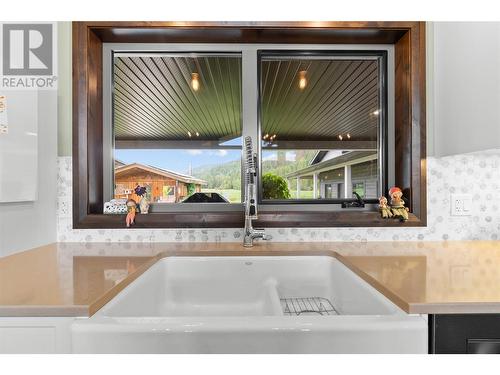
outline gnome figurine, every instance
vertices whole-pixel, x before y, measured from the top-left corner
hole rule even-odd
[[[137,207],[136,201],[132,199],[128,199],[126,203],[127,209],[126,224],[127,228],[131,226],[131,225],[135,223],[135,219]]]
[[[391,218],[393,215],[389,206],[388,207],[388,202],[386,197],[385,196],[381,196],[379,199],[379,211],[381,215],[382,218]]]
[[[390,203],[391,207],[392,214],[395,218],[399,218],[400,221],[404,221],[408,220],[408,213],[409,209],[403,205],[405,205],[403,198],[403,194],[400,188],[395,186],[389,190],[389,195],[391,199]]]

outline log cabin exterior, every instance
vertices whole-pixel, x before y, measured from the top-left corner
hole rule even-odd
[[[137,163],[129,164],[119,164],[115,163],[115,199],[130,198],[139,201],[140,199],[134,192],[134,188],[138,185],[146,187],[148,196],[151,202],[166,203],[178,203],[187,197],[190,184],[194,185],[194,192],[200,192],[203,185],[207,185],[205,181],[188,175],[182,174],[168,170]]]

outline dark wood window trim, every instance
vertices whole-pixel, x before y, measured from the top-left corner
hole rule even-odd
[[[103,215],[103,156],[102,43],[252,43],[359,44],[395,44],[395,181],[409,199],[410,219],[404,223],[393,220],[381,220],[377,212],[344,211],[322,212],[293,211],[281,212],[266,212],[262,206],[257,225],[268,227],[373,227],[426,226],[426,135],[425,112],[425,22],[324,22],[320,23],[296,22],[259,22],[255,23],[223,22],[197,22],[187,23],[165,22],[73,22],[73,225],[75,229],[94,228],[124,228],[124,221],[122,215]],[[138,216],[136,228],[239,227],[243,227],[243,214],[238,212],[210,212],[190,213],[180,212],[143,215]]]

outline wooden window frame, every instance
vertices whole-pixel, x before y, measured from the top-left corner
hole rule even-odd
[[[124,228],[123,215],[103,215],[103,84],[102,80],[103,64],[102,51],[103,43],[226,43],[335,44],[393,44],[395,52],[395,183],[402,188],[405,196],[409,198],[410,218],[404,223],[394,220],[382,220],[377,212],[339,210],[333,211],[265,211],[265,206],[261,207],[256,225],[266,227],[391,227],[426,226],[426,155],[425,90],[425,22],[260,22],[254,23],[228,22],[73,22],[73,227],[77,229],[98,228]],[[243,212],[215,212],[185,212],[157,213],[139,216],[135,228],[232,228],[244,226]]]

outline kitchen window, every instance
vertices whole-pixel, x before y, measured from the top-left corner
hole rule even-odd
[[[362,51],[358,50],[324,51],[297,50],[293,51],[261,51],[259,60],[260,80],[260,134],[262,146],[261,159],[261,198],[263,203],[298,204],[339,203],[352,200],[355,192],[367,201],[375,203],[380,195],[387,190],[388,171],[387,154],[388,135],[387,78],[387,51]],[[275,192],[278,186],[285,186],[279,192]],[[364,184],[371,188],[365,193]]]
[[[259,172],[280,172],[290,198],[269,194],[260,197],[261,207],[256,225],[265,227],[398,226],[421,226],[426,224],[425,59],[425,22],[370,22],[366,23],[326,22],[319,25],[307,23],[206,23],[73,22],[73,228],[124,228],[123,218],[118,215],[103,215],[104,203],[113,198],[117,190],[126,195],[131,191],[126,181],[115,181],[115,165],[139,163],[139,159],[123,160],[116,157],[113,129],[113,54],[172,55],[239,55],[241,59],[241,138],[252,137],[254,148],[262,160],[266,159],[271,167],[264,165]],[[337,134],[337,144],[327,138],[328,145],[301,141],[301,134],[285,133],[263,133],[266,122],[261,106],[261,60],[265,58],[297,58],[309,60],[316,54],[320,60],[334,60],[339,54],[355,60],[372,53],[386,53],[386,74],[379,99],[381,111],[373,114],[378,117],[379,134],[386,132],[385,136],[377,138],[377,153],[355,163],[349,159],[359,148],[362,136],[349,145],[347,132]],[[136,228],[228,228],[243,227],[242,203],[204,203],[189,205],[179,201],[203,189],[203,185],[185,181],[175,185],[154,185],[153,181],[146,181],[146,191],[157,199],[148,215],[141,215],[137,221]],[[393,185],[399,186],[408,200],[409,220],[404,223],[379,218],[374,195]],[[124,143],[134,141],[130,138],[121,140],[116,150],[134,149],[163,150],[210,150],[212,146],[230,146],[241,155],[241,144],[213,143],[209,145],[192,147],[193,141],[170,139],[159,142],[131,146]],[[313,88],[314,77],[301,67],[289,84]],[[363,200],[370,201],[363,210],[358,204],[344,205],[346,199],[354,199],[354,193],[364,192]],[[273,170],[272,163],[284,161],[292,166],[286,171]],[[196,80],[191,73],[200,73],[190,68],[185,77],[186,83]],[[188,165],[180,174],[199,178]],[[308,168],[317,169],[317,179],[311,178]],[[308,128],[312,139],[318,129]],[[197,76],[202,88],[205,77]],[[356,168],[362,169],[361,175],[356,175]],[[160,171],[146,170],[150,174]],[[360,148],[365,150],[369,143]]]
[[[219,210],[241,210],[242,194],[242,134],[250,135],[259,154],[259,201],[268,209],[278,211],[288,206],[299,210],[310,209],[327,210],[340,208],[340,204],[355,199],[355,192],[368,203],[375,203],[381,192],[386,190],[389,173],[387,163],[388,124],[392,114],[388,112],[387,100],[389,81],[387,60],[392,51],[387,45],[377,50],[365,49],[319,50],[305,46],[295,49],[265,49],[261,46],[205,46],[202,52],[187,45],[157,47],[155,52],[137,43],[125,49],[107,46],[104,76],[108,84],[108,96],[104,97],[106,122],[104,137],[111,151],[105,152],[103,162],[109,171],[104,183],[107,199],[139,199],[133,190],[137,186],[144,186],[153,212]]]
[[[116,199],[134,199],[137,203],[140,198],[133,192],[137,185],[146,187],[146,196],[157,210],[163,206],[181,203],[207,203],[208,199],[220,203],[241,203],[241,53],[199,53],[189,52],[167,53],[117,53],[112,54],[112,106],[111,117],[113,147],[112,197]]]

